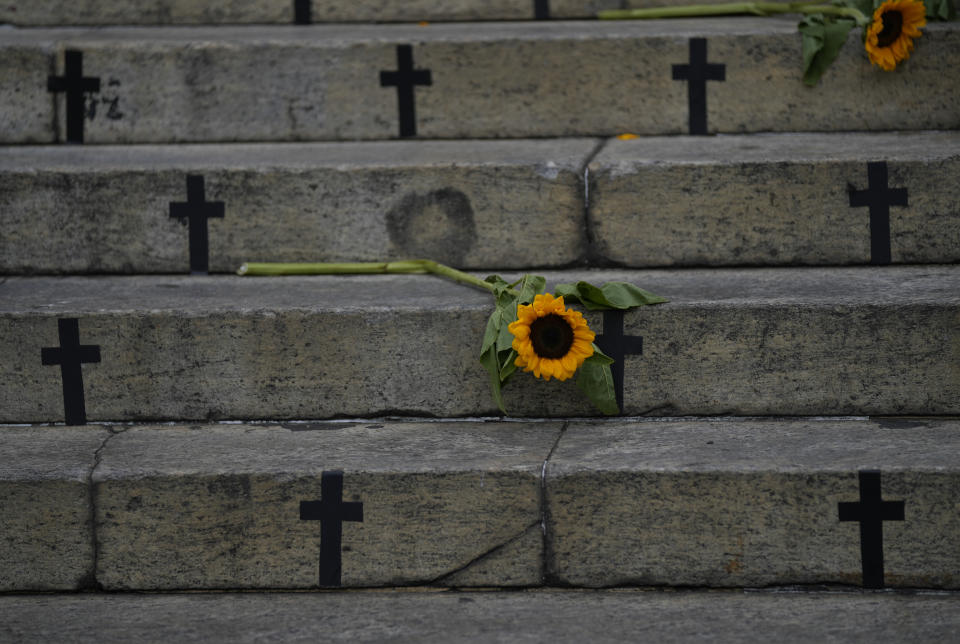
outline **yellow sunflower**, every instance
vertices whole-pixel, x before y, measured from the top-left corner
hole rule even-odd
[[[900,61],[907,60],[914,46],[913,39],[922,36],[919,28],[926,25],[924,4],[918,0],[887,0],[876,9],[866,32],[865,47],[870,61],[887,71],[892,71]]]
[[[519,305],[517,309],[518,319],[507,327],[514,336],[512,347],[518,354],[514,365],[548,381],[552,376],[562,381],[568,379],[594,352],[592,344],[595,337],[580,312],[566,309],[562,296],[555,298],[549,293],[535,296],[533,304]]]

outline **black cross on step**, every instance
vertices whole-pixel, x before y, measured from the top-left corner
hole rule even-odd
[[[74,318],[58,319],[59,347],[47,347],[41,349],[42,365],[60,365],[61,369],[65,419],[66,425],[81,425],[86,424],[84,393],[81,364],[86,363],[98,363],[101,359],[99,345],[80,345],[78,319]]]
[[[878,265],[891,264],[890,219],[890,206],[908,206],[907,188],[888,188],[888,170],[886,162],[869,162],[868,167],[868,190],[855,190],[852,185],[848,185],[850,207],[869,207],[871,243],[871,263]]]
[[[311,24],[312,20],[311,0],[294,0],[294,20],[295,24]]]
[[[643,340],[641,336],[624,336],[624,310],[608,310],[603,312],[603,334],[595,337],[595,343],[605,354],[614,360],[611,369],[613,378],[618,409],[623,413],[624,381],[624,360],[627,355],[642,355],[642,348]]]
[[[400,129],[400,137],[411,137],[416,135],[415,96],[415,85],[432,86],[432,79],[430,70],[414,70],[411,45],[398,45],[396,50],[398,67],[398,71],[380,71],[380,82],[382,87],[397,86]]]
[[[363,504],[359,502],[342,502],[343,478],[343,471],[328,471],[321,474],[321,501],[300,501],[300,520],[321,520],[321,541],[319,571],[319,586],[333,587],[341,585],[342,539],[342,522],[347,521],[363,522]]]
[[[206,202],[205,198],[204,177],[199,175],[187,175],[187,202],[170,202],[170,217],[188,220],[189,229],[189,239],[190,269],[192,274],[207,274],[209,269],[209,237],[207,219],[212,218],[223,218],[225,210],[224,201]]]
[[[73,143],[84,143],[85,92],[100,92],[100,79],[95,77],[83,77],[82,52],[74,50],[65,50],[65,72],[63,76],[48,76],[48,92],[64,92],[66,97],[66,141]]]
[[[725,81],[725,65],[707,63],[707,40],[703,38],[690,38],[689,43],[689,64],[676,64],[672,65],[673,80],[684,80],[688,82],[689,128],[689,133],[695,135],[707,134],[706,80]]]
[[[534,0],[534,16],[536,20],[550,20],[550,11],[549,0]]]
[[[881,501],[881,476],[878,470],[864,470],[859,472],[859,484],[860,502],[839,502],[838,507],[840,521],[856,521],[860,523],[860,532],[863,586],[867,588],[882,588],[884,584],[883,541],[883,521],[903,521],[905,516],[904,509],[904,501]]]

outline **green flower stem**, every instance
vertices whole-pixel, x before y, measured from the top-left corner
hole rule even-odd
[[[264,276],[335,274],[354,274],[413,273],[426,273],[427,271],[419,262],[405,261],[393,262],[326,263],[244,263],[237,271],[237,275]]]
[[[495,286],[474,276],[442,264],[429,260],[420,259],[388,262],[320,263],[244,263],[237,271],[238,275],[261,276],[340,274],[434,274],[493,293]]]
[[[855,19],[858,25],[866,25],[870,19],[856,8],[806,2],[783,3],[779,2],[736,2],[732,3],[708,4],[641,9],[611,10],[598,12],[598,18],[610,20],[623,19],[655,19],[662,18],[708,16],[749,14],[763,16],[788,13],[819,14],[849,17]]]

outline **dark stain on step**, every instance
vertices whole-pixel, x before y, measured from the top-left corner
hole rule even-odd
[[[416,258],[423,257],[435,259],[442,263],[461,265],[477,239],[473,210],[470,200],[463,192],[450,188],[443,188],[423,194],[413,192],[405,194],[398,204],[386,214],[386,224],[395,255]]]

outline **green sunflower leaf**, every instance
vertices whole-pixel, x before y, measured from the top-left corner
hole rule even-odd
[[[498,339],[502,316],[503,311],[498,306],[491,314],[488,318],[481,346],[481,356],[489,350],[494,347]]]
[[[502,382],[500,376],[500,369],[496,352],[491,348],[483,352],[480,357],[480,362],[488,372],[493,397],[495,402],[502,413],[507,414],[502,396]]]
[[[953,0],[924,0],[926,11],[926,17],[932,19],[947,21],[956,19],[957,15],[957,10]]]
[[[516,283],[519,287],[520,294],[518,300],[519,303],[526,304],[533,302],[535,295],[542,293],[545,287],[546,281],[544,277],[535,275],[527,274]]]
[[[494,274],[486,277],[484,281],[491,284],[496,288],[501,290],[509,287],[509,284],[499,275]]]
[[[555,296],[564,296],[565,302],[576,301],[580,303],[589,310],[601,310],[616,309],[625,310],[640,306],[668,302],[666,298],[656,295],[629,283],[615,281],[606,283],[599,288],[584,281],[580,281],[575,284],[558,284],[555,290]]]
[[[616,395],[610,365],[615,361],[602,353],[594,344],[594,353],[591,357],[586,359],[580,369],[576,383],[578,387],[602,413],[609,415],[616,415],[620,411],[616,403]]]
[[[497,307],[501,308],[509,305],[514,298],[508,291],[514,286],[509,284],[498,275],[491,275],[486,277],[484,281],[494,286],[494,293],[495,303]]]
[[[872,0],[850,0],[842,1],[834,0],[833,4],[839,6],[848,6],[858,10],[867,17],[871,17],[874,11],[883,0],[879,2]]]
[[[501,391],[506,379],[510,376],[510,371],[502,378],[501,373],[507,365],[507,356],[511,351],[512,336],[507,329],[509,323],[516,319],[516,296],[508,293],[506,289],[507,285],[503,280],[493,281],[488,277],[487,281],[494,284],[498,289],[496,304],[494,310],[489,316],[481,345],[480,362],[489,373],[493,397],[502,412],[506,413]],[[505,335],[510,337],[510,342],[506,342]]]
[[[517,321],[516,304],[515,299],[511,304],[501,309],[501,314],[499,331],[496,344],[498,353],[511,350],[514,338],[513,334],[509,331],[509,326],[512,322]]]
[[[505,384],[516,370],[515,360],[517,356],[517,352],[511,349],[505,356],[502,356],[500,372],[499,373],[499,377],[501,384]]]
[[[810,87],[815,86],[819,81],[822,75],[837,57],[855,23],[854,20],[819,14],[812,14],[804,17],[798,26],[802,39],[803,71],[803,82]]]

